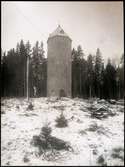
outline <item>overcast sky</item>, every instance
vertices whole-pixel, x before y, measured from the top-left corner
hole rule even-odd
[[[25,43],[28,39],[32,45],[36,42],[36,40],[44,42],[45,51],[47,51],[47,39],[50,33],[54,31],[57,27],[59,23],[64,30],[69,36],[72,40],[72,47],[77,47],[80,43],[86,55],[90,53],[95,54],[97,48],[99,47],[102,53],[103,58],[106,60],[108,57],[116,59],[120,58],[123,51],[124,42],[123,37],[123,2],[117,2],[113,1],[109,2],[76,2],[43,2],[11,2],[7,1],[2,3],[2,47],[3,51],[8,50],[12,48],[15,48],[17,43],[22,39],[23,39]]]

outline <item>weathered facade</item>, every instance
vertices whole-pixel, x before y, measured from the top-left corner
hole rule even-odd
[[[71,40],[68,36],[59,25],[56,30],[51,34],[50,35],[47,42],[48,46],[48,55],[47,74],[47,96],[55,96],[59,97],[60,96],[64,96],[71,97]]]

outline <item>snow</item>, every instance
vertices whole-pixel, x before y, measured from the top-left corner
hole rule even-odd
[[[90,166],[99,165],[97,160],[100,155],[103,155],[107,164],[112,166],[117,165],[123,165],[124,163],[121,159],[117,158],[114,159],[111,155],[114,148],[118,148],[120,147],[124,149],[124,112],[119,111],[124,108],[124,106],[115,104],[113,105],[108,103],[102,100],[99,104],[97,98],[92,101],[77,98],[73,99],[67,98],[63,98],[59,100],[46,98],[31,98],[30,101],[33,105],[33,110],[27,110],[29,102],[25,99],[21,98],[12,98],[10,99],[3,99],[2,102],[1,111],[5,111],[5,114],[1,114],[1,158],[2,166],[6,165],[9,166],[13,165],[38,166],[50,165],[54,166],[61,165],[78,165],[83,166],[87,165]],[[70,143],[74,151],[73,152],[65,151],[60,151],[57,156],[49,161],[42,157],[37,157],[35,154],[38,148],[33,147],[30,143],[34,135],[39,135],[40,131],[42,127],[46,122],[50,122],[50,125],[52,129],[52,136],[54,136]],[[91,104],[98,108],[103,107],[107,107],[117,113],[114,116],[102,119],[102,120],[90,117],[90,112],[88,108]],[[64,115],[68,121],[68,127],[63,128],[59,128],[55,126],[56,124],[55,120],[60,114],[62,110]],[[90,131],[89,128],[96,124],[99,129],[94,131]],[[29,160],[28,162],[24,162],[24,157],[27,156]]]

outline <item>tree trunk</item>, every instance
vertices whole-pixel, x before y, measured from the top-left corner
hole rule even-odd
[[[80,97],[81,95],[82,88],[81,77],[81,63],[80,65]]]
[[[91,85],[89,88],[89,96],[91,99]]]
[[[27,100],[29,100],[29,56],[27,56],[27,74],[26,78],[27,84],[27,94],[26,92],[27,96]]]
[[[119,93],[118,94],[119,100],[120,98],[120,84],[119,82],[118,89],[119,87],[118,91]]]

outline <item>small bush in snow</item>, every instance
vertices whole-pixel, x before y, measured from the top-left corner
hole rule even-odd
[[[97,123],[92,123],[94,124],[91,124],[89,128],[86,129],[89,131],[93,131],[93,132],[97,131],[99,127],[98,127]]]
[[[10,166],[10,162],[9,161],[5,164],[8,166]]]
[[[120,160],[124,161],[124,149],[120,147],[116,148],[115,148],[111,151],[113,151],[111,155],[114,159],[118,158],[116,159],[122,159]]]
[[[94,118],[100,119],[105,118],[107,118],[109,113],[108,109],[101,107],[101,108],[94,110],[91,112],[91,117]]]
[[[120,112],[124,112],[124,108],[120,108],[119,111]]]
[[[34,107],[32,103],[30,103],[27,108],[27,110],[33,110],[33,106]]]
[[[84,130],[80,130],[79,133],[81,135],[86,135],[88,133]]]
[[[68,145],[70,144],[62,140],[52,136],[51,135],[52,130],[51,127],[47,126],[49,125],[47,124],[43,127],[42,128],[39,136],[33,136],[33,138],[31,142],[31,144],[32,144],[37,147],[38,147],[39,152],[38,153],[39,156],[44,153],[45,156],[47,150],[48,151],[53,151],[51,152],[53,156],[54,151],[52,150],[70,150],[72,149],[70,145]]]
[[[33,135],[33,138],[31,142],[31,144],[32,144],[37,147],[38,147],[39,151],[38,155],[39,154],[40,155],[44,152],[46,152],[44,151],[50,148],[49,138],[50,140],[52,130],[50,126],[48,125],[50,124],[45,124],[45,126],[43,126],[39,135],[40,136],[35,135],[34,137]]]
[[[5,111],[1,111],[1,114],[5,114]]]
[[[98,133],[99,134],[106,135],[107,137],[108,129],[104,128],[101,124],[101,126],[96,125],[98,124],[96,123],[92,124],[91,124],[89,128],[86,129],[86,130]]]
[[[49,138],[52,131],[51,126],[50,128],[49,124],[46,124],[46,125],[42,127],[40,135],[41,139],[42,138],[48,139]]]
[[[75,102],[71,105],[76,106],[76,103]]]
[[[59,139],[57,138],[52,136],[50,139],[50,142],[53,149],[60,150],[72,150],[72,149],[69,143],[62,140],[63,139]]]
[[[107,166],[107,163],[106,163],[104,158],[103,155],[100,155],[97,160],[97,163],[102,166]]]
[[[23,160],[25,163],[29,162],[29,158],[25,155],[23,159]]]
[[[94,155],[97,155],[98,152],[97,149],[94,149],[93,152]]]
[[[62,112],[59,117],[57,117],[56,122],[56,124],[57,122],[56,127],[64,128],[62,127],[67,127],[68,126],[68,122],[64,115],[63,114]]]
[[[83,121],[78,118],[77,121],[79,123],[83,123]]]
[[[17,104],[16,109],[19,109],[19,106]]]

